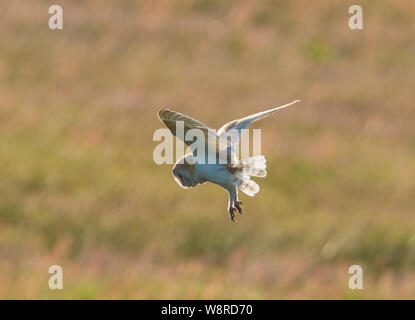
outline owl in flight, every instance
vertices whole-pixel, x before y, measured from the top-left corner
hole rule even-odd
[[[301,100],[296,100],[288,104],[251,115],[237,120],[231,121],[222,126],[217,132],[201,122],[180,113],[167,109],[159,110],[158,114],[159,118],[176,137],[177,123],[182,121],[184,130],[184,136],[177,135],[182,140],[191,148],[192,141],[186,141],[185,137],[187,132],[192,129],[198,129],[204,133],[204,138],[207,146],[214,144],[214,156],[218,159],[226,157],[225,161],[207,161],[209,160],[201,161],[197,156],[197,149],[177,160],[173,168],[172,173],[177,183],[184,188],[189,188],[207,182],[211,182],[224,188],[229,193],[228,211],[232,220],[235,221],[235,215],[236,211],[242,214],[241,203],[238,198],[238,188],[247,195],[254,196],[259,190],[258,184],[251,180],[251,176],[258,177],[266,177],[266,161],[264,155],[238,160],[236,150],[240,138],[242,130],[247,129],[251,123],[261,118],[268,116],[277,111],[290,106]],[[228,135],[232,132],[233,139],[230,143],[228,139],[220,139]]]

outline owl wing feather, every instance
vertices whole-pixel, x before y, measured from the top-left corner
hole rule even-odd
[[[239,119],[231,121],[222,126],[217,132],[218,136],[220,136],[232,130],[236,130],[236,131],[240,138],[241,131],[244,129],[247,129],[249,125],[257,120],[268,116],[277,111],[290,106],[298,102],[300,102],[300,100],[296,100],[292,102],[285,105],[274,108],[253,114],[249,116]]]
[[[184,139],[187,132],[191,129],[199,129],[207,133],[211,133],[209,132],[213,130],[203,123],[190,117],[185,115],[178,112],[167,109],[163,109],[158,111],[159,118],[173,134],[185,142],[187,144],[188,142]],[[176,123],[179,121],[183,121],[184,125],[184,137],[177,136],[176,133]]]
[[[221,147],[222,143],[219,139],[215,131],[213,130],[205,124],[197,120],[178,112],[167,109],[163,109],[158,112],[159,118],[172,133],[174,135],[180,139],[189,147],[191,147],[194,141],[186,141],[186,134],[192,129],[198,129],[202,131],[204,135],[205,143],[205,156],[207,157],[208,153],[208,149],[210,145],[216,150],[216,156],[220,155],[218,151],[227,147],[225,146]],[[182,121],[184,126],[184,131],[182,136],[176,132],[177,128],[176,125],[178,121]],[[195,153],[196,149],[191,152]]]
[[[234,158],[235,156],[236,147],[237,147],[240,139],[242,130],[248,128],[250,124],[260,119],[268,116],[279,110],[283,109],[292,105],[300,101],[301,100],[296,100],[292,102],[285,105],[259,112],[243,118],[231,121],[222,126],[218,131],[217,134],[222,141],[225,139],[221,139],[226,136],[230,137],[227,145],[229,157]]]

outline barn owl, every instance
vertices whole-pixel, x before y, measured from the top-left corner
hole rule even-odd
[[[296,100],[291,103],[254,114],[237,120],[231,121],[222,126],[217,132],[201,122],[178,112],[167,109],[158,110],[158,117],[175,136],[178,122],[183,122],[184,136],[177,136],[182,140],[190,147],[192,142],[186,141],[185,137],[187,132],[192,129],[198,129],[204,133],[204,138],[206,142],[206,146],[212,146],[212,140],[215,145],[215,157],[218,159],[225,155],[227,161],[215,161],[212,164],[209,160],[204,161],[200,161],[194,149],[192,153],[189,153],[177,160],[173,168],[172,173],[177,183],[184,188],[190,188],[202,183],[209,182],[216,184],[224,188],[228,192],[229,200],[227,209],[232,221],[235,221],[235,212],[242,214],[241,202],[238,197],[238,188],[243,192],[249,196],[253,196],[260,191],[258,184],[251,180],[251,176],[258,177],[266,177],[266,161],[264,155],[237,160],[236,149],[239,142],[242,130],[247,129],[251,123],[261,118],[268,116],[277,111],[290,106],[301,100]],[[225,139],[225,145],[222,138],[230,133],[232,132],[234,138],[231,143]],[[221,152],[225,149],[225,153]]]

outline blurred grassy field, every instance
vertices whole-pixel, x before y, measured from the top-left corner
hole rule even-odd
[[[48,30],[48,1],[3,1],[0,5],[0,221],[0,298],[86,299],[149,298],[273,298],[337,298],[356,299],[379,298],[415,298],[415,88],[415,1],[361,1],[364,13],[364,31],[352,31],[347,27],[349,1],[78,1],[53,1],[64,8],[64,31]],[[161,127],[155,111],[165,106],[188,114],[218,128],[226,121],[298,99],[303,103],[263,121],[263,151],[268,161],[268,178],[257,180],[262,190],[254,199],[241,195],[247,213],[232,224],[226,211],[227,193],[213,185],[204,185],[184,192],[171,177],[171,166],[156,166],[153,161],[153,131]],[[364,291],[348,290],[348,267],[356,263],[364,268]],[[54,263],[63,266],[64,290],[53,291],[48,288],[48,267]]]

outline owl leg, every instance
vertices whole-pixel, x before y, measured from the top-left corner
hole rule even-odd
[[[229,214],[232,221],[236,221],[235,217],[235,213],[237,210],[239,211],[235,205],[235,204],[237,197],[237,192],[235,186],[233,186],[227,189],[229,195],[228,210]]]
[[[242,210],[241,206],[243,206],[243,204],[240,200],[239,202],[238,195],[238,191],[236,188],[236,197],[234,203],[234,207],[238,210],[239,214],[242,214],[243,213]]]

